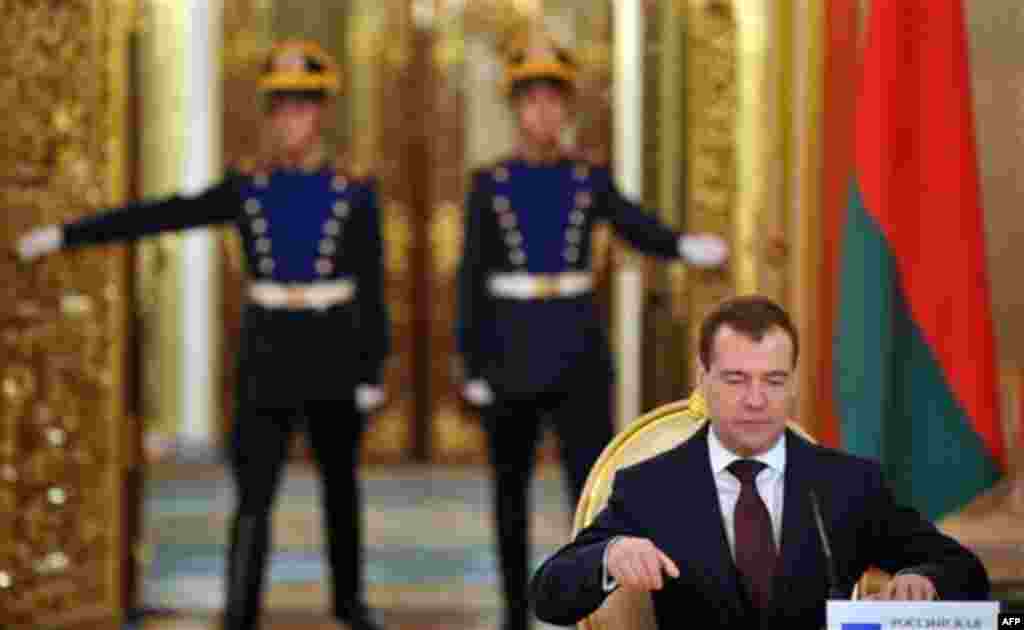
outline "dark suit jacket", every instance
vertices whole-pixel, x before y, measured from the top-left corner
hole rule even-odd
[[[702,618],[712,620],[711,627],[780,627],[820,630],[824,625],[829,581],[826,561],[814,520],[809,490],[817,494],[835,562],[840,589],[848,596],[862,573],[872,564],[890,572],[906,569],[932,578],[942,600],[986,600],[990,586],[984,567],[972,553],[936,529],[915,510],[898,505],[883,479],[880,467],[874,462],[811,444],[788,429],[780,558],[770,610],[760,618],[751,608],[730,553],[710,463],[706,427],[677,448],[618,472],[607,508],[575,540],[546,561],[533,578],[532,588],[537,614],[544,621],[564,625],[575,623],[596,610],[606,597],[602,587],[603,552],[608,541],[615,535],[646,537],[673,559],[681,571],[680,579],[668,579],[663,590],[652,593],[656,617],[660,628],[678,628]]]

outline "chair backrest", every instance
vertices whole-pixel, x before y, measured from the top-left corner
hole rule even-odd
[[[661,406],[643,415],[626,426],[606,447],[590,471],[575,513],[572,533],[573,537],[590,524],[607,503],[612,489],[615,473],[620,469],[640,462],[672,449],[691,437],[708,421],[706,404],[699,392],[694,392],[689,398]],[[580,630],[657,630],[651,597],[646,593],[618,589],[608,597],[600,608],[579,624]],[[813,438],[799,425],[791,422],[787,426],[813,443]]]

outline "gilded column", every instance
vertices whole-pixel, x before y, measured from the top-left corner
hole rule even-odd
[[[214,444],[215,413],[218,409],[217,369],[221,358],[218,350],[219,334],[213,318],[219,311],[218,261],[213,232],[204,229],[191,231],[181,236],[180,276],[181,280],[180,318],[182,335],[178,342],[179,360],[180,423],[178,427],[179,445],[185,455],[207,454]],[[185,144],[183,153],[181,182],[184,195],[196,195],[211,185],[221,176],[221,90],[220,53],[222,41],[222,2],[203,0],[184,0],[179,5],[185,11],[183,49],[185,78],[183,107]]]
[[[136,285],[142,364],[141,368],[142,412],[148,450],[157,457],[173,448],[181,415],[180,355],[178,345],[183,337],[180,316],[181,235],[169,234],[141,241],[137,249]],[[138,60],[139,117],[144,123],[139,128],[140,196],[147,197],[168,195],[180,189],[185,138],[181,131],[185,126],[183,111],[185,59],[172,51],[182,50],[186,17],[179,4],[171,0],[143,0],[140,5]]]
[[[736,293],[762,293],[782,303],[787,303],[787,228],[793,203],[793,182],[792,99],[792,4],[760,0],[735,1],[736,47],[736,95],[737,99],[736,140],[737,191],[735,219],[736,239]]]
[[[214,444],[215,413],[219,413],[217,381],[219,335],[214,325],[218,310],[218,264],[210,231],[202,231],[162,236],[144,242],[139,249],[138,283],[143,351],[143,407],[151,449],[160,452],[173,447],[181,447],[184,454],[205,455]],[[220,176],[220,28],[221,4],[201,1],[146,0],[142,7],[139,57],[141,102],[141,196],[148,197],[164,196],[177,191],[195,195]]]
[[[804,1],[797,3],[798,12],[794,17],[794,45],[800,51],[793,59],[793,74],[801,80],[792,97],[795,116],[793,137],[796,145],[794,160],[795,199],[793,205],[788,240],[794,244],[789,262],[789,304],[803,342],[798,370],[799,394],[796,416],[805,428],[818,436],[821,419],[816,417],[818,392],[827,384],[820,383],[821,373],[818,369],[823,339],[819,336],[819,292],[832,284],[823,282],[821,276],[824,261],[822,217],[822,119],[824,92],[824,7],[820,2]]]
[[[613,147],[615,179],[620,190],[627,198],[640,199],[643,191],[643,44],[645,24],[642,4],[639,0],[620,0],[614,7],[614,136]],[[643,303],[643,275],[633,256],[627,254],[622,257],[622,265],[615,273],[614,295],[615,343],[618,359],[618,378],[616,382],[616,422],[620,428],[640,415],[641,375],[641,346]]]

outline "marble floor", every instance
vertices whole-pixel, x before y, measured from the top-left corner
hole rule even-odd
[[[489,630],[500,626],[497,562],[490,511],[491,489],[485,468],[454,468],[415,466],[362,469],[362,480],[365,505],[367,600],[390,630]],[[135,628],[170,630],[216,629],[216,612],[222,608],[225,538],[233,491],[220,466],[162,464],[152,468],[146,487],[144,509],[143,574],[138,605],[144,614]],[[326,616],[325,563],[322,557],[318,482],[313,468],[297,463],[288,468],[274,514],[274,551],[269,570],[264,630],[326,630],[333,627]],[[561,473],[554,467],[539,470],[532,489],[532,519],[533,561],[535,566],[567,539],[570,520]],[[536,629],[552,628],[538,622]]]

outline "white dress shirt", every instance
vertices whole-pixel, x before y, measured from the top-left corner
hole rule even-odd
[[[712,427],[708,431],[708,446],[711,469],[716,486],[723,520],[723,525],[730,551],[735,560],[735,510],[742,484],[727,468],[733,461],[744,458],[728,450],[718,438]],[[775,445],[765,452],[752,458],[767,465],[756,477],[757,489],[768,510],[771,520],[776,549],[780,549],[786,454],[785,443],[785,433],[783,433]],[[608,552],[611,546],[619,537],[611,539],[604,550],[603,588],[607,592],[612,592],[617,586],[617,582],[609,573],[607,569]]]
[[[713,428],[708,431],[708,443],[711,468],[717,489],[726,537],[731,551],[735,558],[735,539],[734,514],[742,484],[727,468],[732,462],[743,458],[728,450],[720,441]],[[769,512],[777,551],[781,542],[781,527],[784,491],[784,474],[786,457],[784,432],[774,446],[767,451],[750,459],[763,462],[767,466],[756,476],[757,489]]]

